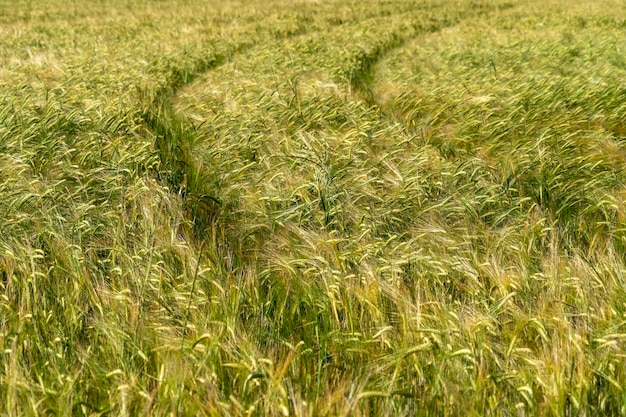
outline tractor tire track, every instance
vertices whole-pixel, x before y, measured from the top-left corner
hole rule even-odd
[[[372,44],[357,50],[349,65],[342,72],[354,97],[363,99],[372,110],[378,109],[379,105],[372,92],[375,66],[388,54],[416,38],[443,30],[471,17],[484,17],[495,10],[496,6],[484,6],[469,16],[458,13],[451,18],[445,11],[446,1],[429,6],[429,11],[437,10],[440,14],[433,14],[434,18],[424,20],[412,19],[421,9],[415,5],[400,13],[388,15],[360,16],[351,21],[335,20],[327,21],[328,25],[318,28],[305,22],[293,30],[266,35],[252,40],[246,40],[197,58],[191,64],[172,67],[165,83],[153,95],[142,116],[144,124],[155,136],[155,148],[161,159],[161,166],[156,176],[183,199],[185,210],[194,227],[195,235],[200,236],[213,227],[218,219],[222,206],[219,196],[215,196],[203,176],[202,164],[195,160],[192,143],[196,132],[193,123],[183,115],[177,114],[173,107],[173,100],[182,88],[192,83],[199,77],[224,65],[265,42],[278,43],[291,39],[319,33],[326,34],[330,29],[347,24],[358,25],[367,21],[377,22],[380,18],[405,16],[409,26],[399,26]],[[394,122],[383,112],[377,112],[389,123]],[[509,3],[496,8],[512,7]]]
[[[375,67],[381,63],[388,55],[410,43],[415,41],[421,37],[435,34],[447,29],[458,26],[465,21],[483,19],[496,12],[512,9],[518,9],[522,7],[511,3],[506,3],[496,6],[486,6],[482,8],[474,15],[470,14],[456,20],[451,20],[444,18],[439,22],[434,22],[424,25],[414,25],[411,31],[393,35],[388,41],[359,56],[354,67],[350,69],[348,76],[351,86],[357,95],[362,99],[371,107],[379,107],[380,102],[374,95],[373,88],[373,84],[375,77]]]
[[[381,17],[377,16],[362,15],[352,21],[345,21],[341,19],[331,20],[328,26],[310,31],[310,26],[305,22],[295,30],[268,36],[262,36],[257,39],[236,43],[219,51],[196,58],[191,64],[172,67],[164,83],[148,100],[148,104],[142,114],[143,125],[155,136],[154,145],[162,163],[157,173],[157,178],[183,199],[185,210],[194,227],[194,233],[198,238],[214,225],[218,217],[222,203],[218,196],[213,196],[210,190],[199,181],[189,181],[189,179],[202,174],[202,166],[195,161],[191,144],[195,129],[191,122],[174,111],[172,101],[183,87],[192,83],[199,77],[230,62],[238,56],[265,42],[281,42],[287,39],[320,32],[349,23],[354,24]],[[353,75],[357,77],[361,72],[357,71]],[[193,188],[188,185],[197,184]]]

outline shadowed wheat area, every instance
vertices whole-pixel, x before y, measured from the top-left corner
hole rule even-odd
[[[140,0],[0,2],[0,415],[389,416],[393,415],[546,416],[626,415],[626,5],[620,1],[449,0],[149,1]]]

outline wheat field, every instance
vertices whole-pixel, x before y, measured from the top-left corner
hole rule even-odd
[[[0,1],[0,416],[161,416],[571,416],[626,415],[626,3],[620,0],[266,0],[43,0],[36,2]]]

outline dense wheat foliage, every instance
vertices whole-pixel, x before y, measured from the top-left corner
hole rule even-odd
[[[355,416],[376,415],[565,416],[626,415],[626,5],[623,1],[509,0],[242,0],[141,0],[0,2],[0,415],[233,415]]]

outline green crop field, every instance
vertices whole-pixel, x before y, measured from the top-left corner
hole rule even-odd
[[[74,0],[0,1],[0,416],[131,416],[565,416],[626,415],[626,3],[622,0]]]

